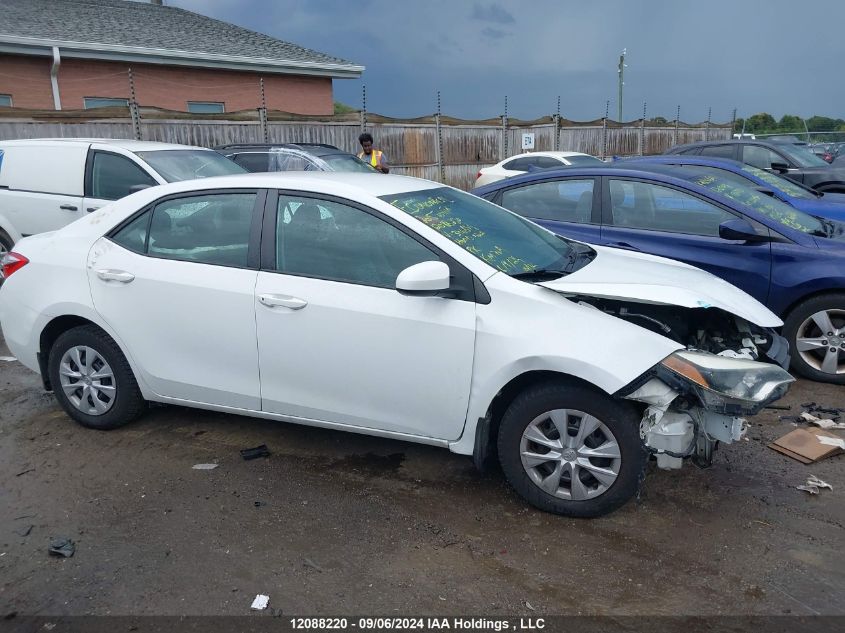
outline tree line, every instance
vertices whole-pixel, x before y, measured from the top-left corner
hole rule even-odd
[[[786,114],[778,120],[768,113],[758,113],[746,118],[737,118],[734,128],[735,132],[742,132],[756,134],[785,133],[825,132],[838,131],[845,132],[845,119],[815,115],[806,119],[796,115]]]

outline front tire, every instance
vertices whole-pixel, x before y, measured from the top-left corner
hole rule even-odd
[[[498,451],[502,468],[509,483],[530,504],[544,511],[574,517],[597,517],[618,509],[635,495],[645,467],[647,453],[639,436],[639,417],[633,406],[628,403],[615,400],[603,392],[582,385],[553,382],[534,386],[521,393],[512,403],[503,416],[498,436]]]
[[[48,374],[57,400],[69,416],[85,427],[103,430],[118,428],[134,420],[143,412],[145,403],[127,360],[113,339],[95,326],[80,326],[67,331],[58,337],[49,353]]]
[[[811,298],[802,302],[787,315],[783,331],[790,345],[791,359],[791,368],[797,373],[812,380],[836,384],[845,384],[845,294],[828,294]]]

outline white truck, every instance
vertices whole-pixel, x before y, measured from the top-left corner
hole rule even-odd
[[[58,229],[113,201],[144,188],[165,183],[214,176],[244,173],[242,168],[213,150],[185,145],[128,140],[67,138],[0,141],[0,257],[22,237]]]

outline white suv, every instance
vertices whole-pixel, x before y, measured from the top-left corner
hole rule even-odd
[[[165,183],[204,177],[243,173],[244,170],[214,151],[198,147],[165,143],[104,139],[33,139],[0,142],[0,254],[8,251],[21,237],[58,229],[106,204],[143,188]]]
[[[783,344],[772,329],[782,322],[752,297],[707,272],[668,259],[565,240],[521,217],[475,196],[430,181],[377,174],[255,174],[165,185],[131,195],[55,233],[23,239],[3,260],[4,285],[0,289],[0,324],[9,349],[25,365],[38,373],[66,412],[84,426],[109,430],[133,420],[149,400],[443,446],[485,465],[496,453],[510,484],[531,503],[544,510],[576,516],[596,516],[618,507],[635,494],[650,451],[663,468],[679,468],[686,456],[708,464],[715,443],[740,440],[745,428],[744,419],[784,394],[792,377],[775,364],[759,362]]]

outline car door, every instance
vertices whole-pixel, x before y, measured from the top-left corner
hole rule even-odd
[[[146,383],[155,393],[167,398],[260,411],[260,390],[254,302],[263,193],[252,190],[217,190],[164,197],[94,244],[89,256],[87,270],[95,308],[116,334],[134,360]]]
[[[475,341],[475,302],[466,298],[404,296],[394,289],[396,277],[405,267],[425,261],[447,261],[454,277],[463,279],[464,288],[473,288],[470,272],[399,224],[373,210],[350,201],[296,192],[282,192],[268,199],[263,235],[262,262],[255,293],[263,411],[299,418],[438,439],[457,439],[462,432],[467,410]]]
[[[574,177],[540,181],[508,188],[501,191],[494,201],[498,204],[549,229],[558,234],[587,242],[598,243],[600,239],[600,191],[596,184],[596,178]]]
[[[800,170],[785,156],[780,153],[765,146],[747,144],[742,146],[742,162],[755,167],[771,172],[798,182],[803,182],[804,178]],[[776,170],[772,165],[785,165],[785,167]]]
[[[96,210],[112,201],[120,199],[145,187],[155,186],[161,184],[140,165],[126,156],[116,153],[92,148],[89,152],[86,163],[85,180],[85,197],[83,201],[84,212],[90,213]]]
[[[710,272],[732,283],[765,304],[769,294],[771,274],[771,242],[752,242],[728,240],[719,237],[719,224],[740,215],[717,204],[671,186],[633,179],[604,177],[601,240],[606,245],[640,251],[682,261]],[[769,235],[767,228],[749,218],[745,218],[762,234]]]

